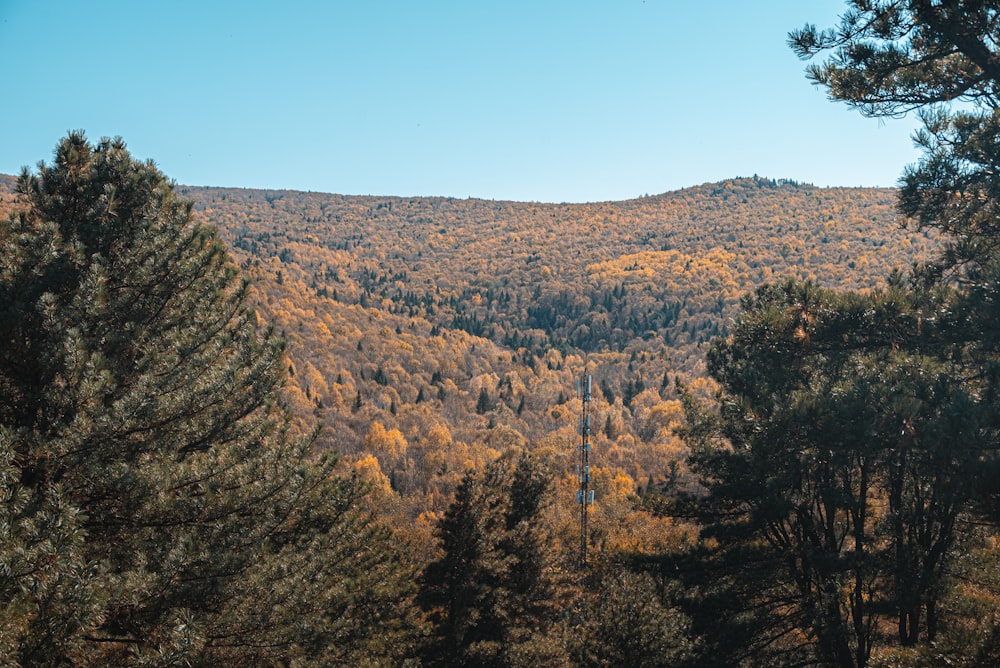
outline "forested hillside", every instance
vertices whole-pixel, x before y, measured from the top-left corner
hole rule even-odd
[[[686,450],[674,431],[683,416],[673,382],[679,378],[705,399],[714,393],[703,366],[707,343],[725,333],[741,296],[761,284],[786,278],[813,279],[833,288],[866,289],[883,283],[889,271],[929,258],[937,246],[931,233],[904,231],[894,209],[895,192],[887,189],[829,189],[753,176],[624,202],[553,204],[431,198],[362,197],[286,191],[177,187],[204,221],[217,226],[251,281],[259,314],[287,340],[288,378],[285,401],[307,430],[317,417],[324,424],[317,447],[337,449],[352,467],[382,487],[384,507],[405,527],[416,517],[425,533],[449,502],[455,486],[468,467],[480,467],[512,445],[526,445],[564,475],[565,497],[571,499],[579,413],[576,382],[585,371],[595,379],[595,483],[599,499],[597,531],[621,532],[630,494],[651,484],[691,486],[684,462]]]
[[[595,378],[595,482],[600,503],[596,527],[610,514],[609,530],[621,531],[628,496],[649,483],[691,485],[683,461],[686,450],[673,431],[681,419],[681,405],[672,387],[677,376],[706,398],[713,393],[705,378],[704,353],[708,342],[724,333],[742,294],[781,277],[812,278],[832,287],[865,289],[881,283],[890,270],[930,256],[936,246],[932,235],[902,230],[894,210],[894,190],[830,189],[754,177],[734,180],[625,202],[553,204],[424,198],[356,197],[300,192],[178,187],[206,221],[218,226],[255,287],[260,314],[288,341],[288,404],[306,425],[315,416],[325,425],[317,443],[337,449],[361,472],[384,487],[385,508],[394,509],[401,526],[428,512],[418,526],[428,527],[445,508],[461,475],[517,443],[541,453],[570,486],[576,484],[572,458],[580,407],[575,387],[582,372]]]

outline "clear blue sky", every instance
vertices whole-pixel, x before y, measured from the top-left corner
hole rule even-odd
[[[181,184],[310,190],[347,194],[422,195],[572,202],[626,199],[754,173],[826,185],[894,185],[904,165],[917,158],[911,140],[914,119],[878,122],[830,101],[804,78],[803,66],[786,45],[786,33],[808,22],[832,26],[845,6],[838,0],[702,0],[523,0],[361,0],[254,2],[0,0],[0,62],[4,63],[0,112],[0,174],[50,159],[56,142],[70,129],[84,129],[91,139],[120,134],[136,156],[153,159],[167,175]]]

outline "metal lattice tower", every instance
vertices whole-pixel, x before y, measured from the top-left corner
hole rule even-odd
[[[582,403],[582,410],[580,428],[579,463],[578,467],[579,488],[577,492],[577,503],[580,507],[580,561],[581,567],[586,567],[587,561],[588,535],[588,515],[589,507],[594,501],[594,491],[589,489],[590,471],[590,446],[591,423],[590,407],[592,380],[588,373],[580,382],[580,392]]]

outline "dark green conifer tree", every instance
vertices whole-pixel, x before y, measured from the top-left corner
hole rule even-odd
[[[492,400],[486,387],[483,387],[478,396],[476,406],[476,412],[481,415],[490,411],[492,407]]]
[[[435,530],[443,555],[427,566],[421,578],[419,600],[435,627],[424,656],[430,665],[467,666],[514,666],[563,665],[568,659],[556,624],[564,595],[562,576],[544,512],[551,502],[551,477],[526,453],[512,450],[479,472],[468,472],[457,487],[454,500]]]
[[[940,232],[945,250],[933,261],[916,268],[912,283],[917,291],[933,285],[955,287],[955,299],[941,307],[924,306],[925,323],[935,326],[936,355],[957,368],[945,385],[959,384],[970,400],[960,408],[950,407],[955,422],[974,420],[995,444],[1000,438],[1000,327],[1000,300],[1000,171],[1000,10],[995,3],[970,0],[943,2],[920,0],[862,2],[851,0],[835,28],[820,30],[810,24],[790,36],[790,44],[802,58],[822,57],[809,67],[809,76],[834,98],[873,117],[889,117],[916,111],[924,125],[915,139],[923,154],[917,163],[906,168],[900,183],[899,209],[913,228]],[[966,488],[974,487],[979,511],[1000,518],[999,462],[994,453],[982,455],[976,474],[966,479]],[[913,613],[900,615],[900,636],[915,639],[920,607],[911,589],[926,576],[919,569],[899,581],[899,597],[909,601]],[[915,488],[894,487],[893,502],[905,516],[904,505],[920,495]],[[936,611],[932,600],[926,606],[927,634],[934,635]],[[979,446],[980,438],[971,442],[953,441],[952,449]],[[923,433],[915,432],[917,440],[924,441]],[[896,553],[897,561],[910,553]]]
[[[0,648],[14,665],[210,664],[365,661],[396,648],[405,618],[394,611],[404,573],[385,530],[357,507],[364,490],[357,482],[333,475],[334,457],[312,457],[310,439],[289,437],[285,415],[276,402],[282,371],[282,344],[268,333],[262,335],[246,302],[247,288],[214,231],[200,224],[155,165],[134,160],[119,139],[91,145],[81,133],[72,133],[58,145],[53,163],[22,174],[17,185],[28,207],[0,225],[0,490],[3,494],[0,557],[0,589],[11,604],[0,615]]]
[[[734,620],[758,616],[757,632],[748,634],[749,647],[729,649],[748,653],[775,652],[786,657],[802,653],[829,665],[865,667],[877,645],[886,641],[879,628],[885,618],[897,621],[896,643],[905,646],[936,635],[938,603],[947,587],[946,567],[954,552],[957,519],[969,508],[974,481],[982,474],[984,460],[996,457],[988,413],[978,401],[980,387],[962,376],[962,367],[938,342],[938,327],[922,309],[936,298],[892,288],[863,295],[831,292],[805,283],[765,287],[745,299],[729,340],[717,342],[709,352],[709,371],[723,388],[718,416],[697,411],[688,398],[688,439],[695,450],[694,465],[704,475],[714,519],[707,528],[723,548],[715,558],[717,583],[728,579]],[[950,290],[939,290],[942,308],[956,298]],[[776,642],[780,638],[807,638],[805,643]]]
[[[661,584],[649,573],[632,570],[627,564],[609,562],[592,565],[580,603],[577,607],[580,618],[571,635],[573,666],[628,666],[638,668],[685,668],[706,666],[706,658],[699,655],[699,645],[690,635],[690,621],[673,603],[670,588]]]

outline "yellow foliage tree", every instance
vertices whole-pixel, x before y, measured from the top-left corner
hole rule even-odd
[[[365,449],[367,453],[381,457],[382,462],[392,465],[396,465],[406,456],[408,445],[406,439],[398,429],[387,430],[379,421],[373,421],[365,439]]]

